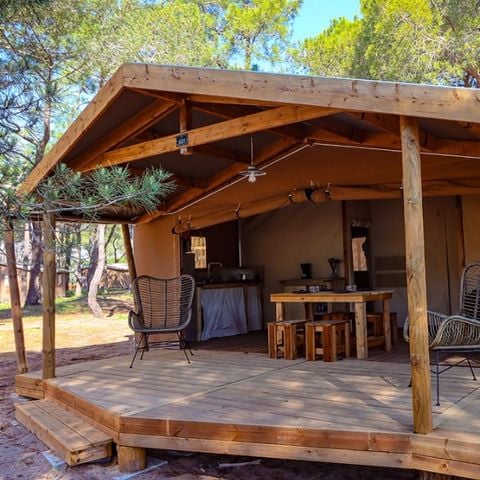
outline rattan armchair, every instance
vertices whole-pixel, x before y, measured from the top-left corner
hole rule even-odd
[[[182,349],[187,360],[190,363],[186,348],[193,355],[185,338],[183,332],[191,320],[192,312],[192,304],[195,287],[195,280],[189,275],[184,275],[171,279],[162,279],[144,275],[136,278],[133,283],[133,289],[137,311],[130,311],[128,319],[129,326],[139,337],[130,367],[132,368],[138,353],[141,351],[141,360],[146,351],[155,346],[166,347],[173,347],[177,346]],[[149,342],[149,336],[154,334],[176,334],[178,339],[161,341]]]
[[[470,353],[480,352],[480,262],[476,261],[471,263],[465,267],[462,276],[460,296],[460,312],[455,315],[447,315],[431,311],[427,311],[428,319],[429,347],[435,354],[435,363],[436,387],[437,405],[439,405],[440,387],[440,374],[466,361],[472,374],[473,380],[477,380],[470,359]],[[454,352],[463,354],[464,358],[455,364],[440,365],[440,352]],[[404,338],[409,343],[409,323],[407,317],[404,327]]]

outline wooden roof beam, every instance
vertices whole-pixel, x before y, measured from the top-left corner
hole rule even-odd
[[[309,129],[308,134],[308,138],[322,143],[344,145],[349,145],[357,147],[362,147],[391,149],[401,151],[400,136],[395,131],[395,122],[389,119],[389,132],[384,133],[360,131],[353,126],[347,124],[332,118],[324,118],[314,122],[316,126]],[[464,140],[442,139],[434,136],[424,131],[420,132],[421,138],[421,151],[426,152],[443,154],[460,155],[480,156],[480,141]],[[369,115],[364,116],[370,121],[375,117],[379,118],[378,127],[382,124],[386,127],[387,123],[382,121],[382,116],[373,115]],[[361,117],[361,114],[348,114]]]
[[[171,102],[166,102],[162,100],[158,100],[142,110],[112,131],[91,147],[74,159],[69,165],[76,170],[84,171],[89,170],[88,166],[104,153],[123,142],[136,135],[139,135],[146,130],[152,125],[168,115],[177,108],[177,105]]]
[[[194,152],[198,152],[207,155],[225,159],[234,162],[243,162],[248,163],[250,160],[250,156],[243,152],[237,150],[233,150],[222,146],[210,144],[204,144],[191,149]],[[138,144],[142,142],[161,138],[165,136],[151,130],[146,132],[142,132],[142,134],[118,146],[120,147],[129,146]],[[131,170],[135,170],[135,167],[130,167]]]
[[[460,122],[459,124],[468,131],[472,134],[478,137],[480,137],[480,124],[476,123],[462,123]]]
[[[280,75],[185,67],[171,67],[152,65],[130,64],[124,66],[124,86],[179,93],[188,93],[191,100],[195,101],[193,95],[205,95],[214,97],[214,101],[218,103],[217,97],[226,97],[229,104],[231,97],[251,101],[273,102],[279,104],[313,105],[351,111],[366,111],[378,113],[401,115],[410,115],[414,112],[417,117],[480,123],[480,116],[478,105],[480,98],[480,91],[476,89],[432,86],[398,82],[389,82],[369,80],[328,78],[296,75]]]
[[[432,152],[437,153],[453,155],[480,157],[480,141],[470,140],[458,140],[446,139],[435,137],[427,133],[422,146]]]
[[[179,104],[184,99],[185,99],[191,102],[195,102],[207,104],[220,104],[253,106],[266,107],[273,107],[283,105],[286,103],[269,101],[265,101],[257,99],[234,98],[225,96],[206,95],[191,93],[177,93],[148,89],[134,88],[130,87],[127,89],[141,94],[170,101],[174,101]]]
[[[194,109],[226,119],[230,119],[256,113],[260,111],[258,108],[249,106],[230,105],[196,103],[192,105]],[[303,140],[305,138],[306,134],[305,128],[299,125],[288,125],[280,127],[264,130],[274,134],[299,140]]]
[[[240,171],[245,170],[247,165],[243,163],[236,163],[215,174],[209,178],[206,186],[196,191],[189,190],[181,194],[176,198],[171,199],[165,206],[164,210],[168,213],[183,207],[187,203],[211,191],[236,177]],[[258,152],[255,158],[255,165],[260,166],[275,156],[279,155],[298,144],[298,142],[288,139],[279,139],[281,140],[268,145]]]
[[[138,218],[135,223],[146,223],[165,214],[172,213],[218,188],[232,180],[239,174],[239,172],[245,169],[245,164],[241,163],[235,163],[217,173],[208,179],[206,187],[190,189],[171,199],[156,212],[145,214]],[[257,153],[255,164],[259,166],[280,155],[284,154],[299,144],[299,142],[289,139],[281,138],[278,141],[268,145]]]
[[[358,120],[365,123],[381,129],[387,132],[395,135],[400,136],[400,124],[399,117],[395,115],[389,115],[373,113],[363,112],[349,112],[347,115]]]
[[[329,115],[338,111],[334,109],[292,105],[279,107],[238,118],[198,128],[185,133],[188,137],[188,146],[193,147],[257,132],[268,129]],[[96,160],[87,166],[90,169],[127,163],[146,158],[178,150],[185,145],[177,145],[179,135],[176,134],[107,152],[103,154]]]

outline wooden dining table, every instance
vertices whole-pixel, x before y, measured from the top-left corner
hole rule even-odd
[[[383,326],[385,341],[385,350],[390,351],[392,347],[392,343],[390,317],[390,306],[389,302],[393,295],[393,291],[387,290],[377,290],[373,291],[338,292],[328,291],[324,291],[312,293],[307,292],[303,293],[272,293],[270,299],[276,306],[276,321],[281,321],[285,319],[285,303],[305,303],[306,319],[313,320],[313,303],[347,303],[354,304],[357,359],[363,359],[368,358],[367,317],[366,308],[366,302],[383,301]]]

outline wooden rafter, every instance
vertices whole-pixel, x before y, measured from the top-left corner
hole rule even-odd
[[[474,135],[478,137],[480,137],[480,123],[461,123],[460,121],[459,125],[461,126],[469,132]]]
[[[372,132],[364,131],[347,124],[331,118],[325,118],[315,122],[315,126],[311,126],[307,131],[308,138],[318,142],[335,145],[350,145],[356,148],[375,148],[401,151],[400,133],[394,133],[394,121],[391,122],[392,132]],[[420,132],[421,138],[421,151],[424,152],[464,156],[480,156],[480,141],[470,140],[464,140],[460,141],[452,139],[447,139],[439,138],[426,132]]]
[[[207,103],[208,104],[196,103],[192,106],[197,110],[199,110],[209,114],[212,114],[221,118],[228,119],[249,115],[261,111],[256,107],[241,105],[231,105]],[[264,131],[278,135],[299,140],[303,140],[306,135],[305,128],[300,125],[287,125],[279,127],[267,129]]]
[[[460,141],[456,140],[439,138],[429,134],[424,141],[424,146],[433,152],[444,154],[458,155],[475,156],[480,156],[480,141],[464,140]]]
[[[238,118],[195,129],[188,132],[188,146],[193,147],[264,130],[268,128],[286,125],[332,114],[337,111],[329,108],[305,107],[294,105],[290,106],[279,107]],[[177,143],[177,134],[130,146],[107,152],[102,155],[94,162],[89,165],[90,169],[127,163],[149,157],[179,150]]]
[[[193,151],[216,157],[225,159],[231,161],[238,161],[248,163],[249,161],[249,155],[237,150],[230,149],[222,146],[211,144],[206,144],[204,145],[200,145],[192,149]],[[166,135],[161,135],[157,132],[150,131],[146,131],[139,135],[118,146],[120,147],[136,145],[146,141],[152,140],[164,137]],[[144,170],[136,167],[129,167],[133,171],[138,170],[142,171]]]
[[[100,155],[132,137],[140,134],[146,130],[152,125],[168,115],[176,108],[176,104],[158,100],[142,110],[112,131],[68,164],[73,168],[79,170],[88,170],[88,165],[95,161]]]
[[[395,115],[388,115],[375,113],[361,112],[349,112],[348,115],[361,121],[365,123],[381,129],[387,132],[400,136],[400,130],[399,117]]]
[[[211,177],[204,188],[192,188],[171,199],[169,202],[156,212],[144,214],[136,220],[136,224],[145,223],[153,220],[166,213],[171,213],[183,207],[189,203],[201,197],[222,186],[235,178],[241,171],[245,169],[245,164],[241,163],[235,163]],[[282,138],[277,141],[265,147],[256,154],[256,165],[261,166],[270,160],[296,147],[299,143],[291,139]]]
[[[147,89],[135,88],[130,87],[129,90],[156,98],[161,98],[168,101],[172,101],[179,103],[184,99],[189,100],[187,101],[209,104],[217,104],[240,105],[250,106],[271,107],[284,105],[283,103],[277,102],[257,100],[252,100],[241,98],[223,97],[212,95],[206,95],[191,93],[175,93],[171,92]]]

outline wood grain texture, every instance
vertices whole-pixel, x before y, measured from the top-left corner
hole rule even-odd
[[[118,465],[119,471],[123,473],[130,473],[145,469],[146,465],[146,452],[144,448],[138,447],[133,447],[122,445],[117,445]]]
[[[17,373],[26,373],[28,369],[25,347],[25,342],[23,326],[22,313],[20,302],[20,293],[18,281],[16,261],[14,231],[12,222],[7,219],[5,233],[5,249],[7,258],[7,262],[9,289],[11,305],[11,311],[14,334],[15,348],[17,368]]]
[[[402,115],[410,115],[413,110],[418,117],[435,118],[476,123],[480,123],[480,115],[478,108],[480,93],[471,89],[437,87],[396,82],[386,82],[366,80],[329,78],[302,76],[261,74],[249,72],[238,72],[209,69],[130,64],[124,66],[124,85],[128,87],[180,93],[184,93],[289,104],[315,105],[346,110]]]
[[[286,125],[336,113],[335,109],[301,106],[290,106],[278,107],[268,110],[198,128],[188,131],[188,146],[193,147],[261,131],[270,128]],[[93,163],[89,165],[89,169],[128,163],[145,158],[180,150],[176,143],[178,133],[164,137],[113,150],[103,154]]]
[[[402,116],[400,120],[402,145],[402,159],[404,206],[407,288],[409,322],[410,328],[410,354],[412,373],[412,396],[414,427],[414,432],[426,434],[432,431],[431,388],[429,346],[427,316],[427,301],[425,263],[425,250],[421,171],[421,162],[419,144],[419,123],[418,119]]]
[[[43,371],[42,375],[44,379],[55,377],[55,298],[56,276],[55,233],[55,218],[53,214],[46,213],[43,217],[43,222],[42,227],[44,238],[43,269],[42,281],[43,307],[42,358]]]
[[[472,382],[468,372],[448,371],[442,377],[442,405],[433,407],[433,414],[441,428],[428,435],[413,434],[409,363],[391,363],[391,353],[382,353],[379,358],[390,358],[385,362],[374,359],[366,361],[347,358],[336,362],[308,362],[301,358],[295,360],[269,359],[266,353],[253,353],[244,343],[236,351],[196,350],[191,364],[186,364],[179,351],[157,350],[148,353],[133,371],[128,368],[130,356],[80,363],[58,368],[56,379],[45,380],[45,395],[109,435],[122,446],[141,448],[165,448],[283,458],[393,466],[474,478],[480,467],[480,435],[477,428],[480,405],[476,382]],[[30,386],[40,375],[18,375],[17,385]]]
[[[15,411],[16,419],[35,434],[70,466],[110,457],[112,452],[112,439],[77,417],[73,414],[63,409],[57,404],[50,400],[40,400],[16,405]]]
[[[156,101],[128,119],[118,127],[111,131],[104,137],[95,143],[83,153],[74,158],[69,164],[70,167],[79,170],[85,169],[92,162],[100,155],[128,139],[138,135],[155,123],[170,114],[176,107],[175,103],[162,101]]]

